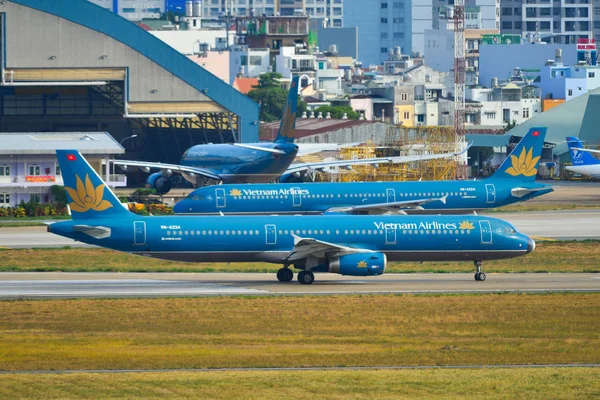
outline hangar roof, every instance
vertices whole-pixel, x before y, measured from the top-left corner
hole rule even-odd
[[[238,116],[238,130],[242,135],[239,141],[254,141],[258,139],[258,105],[249,98],[187,58],[162,41],[133,23],[91,2],[80,0],[12,0],[8,2],[0,2],[0,12],[6,12],[6,47],[4,61],[7,69],[36,71],[51,68],[75,72],[89,68],[115,68],[111,63],[117,62],[127,73],[128,79],[126,83],[127,99],[136,102],[137,108],[132,108],[130,112],[139,114],[154,113],[142,109],[168,109],[162,113],[171,111],[167,106],[172,105],[178,113],[187,100],[196,104],[191,112],[199,114],[210,112],[231,112]],[[170,81],[169,75],[174,76],[173,83],[185,84],[190,93],[183,95],[181,90],[172,85],[164,85]],[[113,54],[125,54],[121,48],[115,49],[116,45],[128,49],[138,56],[118,59]],[[28,26],[19,22],[25,16],[35,17]],[[90,31],[99,34],[95,40],[83,35]],[[86,51],[80,51],[72,57],[73,49],[85,46]],[[29,42],[22,36],[30,36],[35,42]],[[153,74],[149,79],[141,71]],[[66,32],[70,32],[68,37],[59,37]],[[45,18],[45,14],[59,18]],[[154,104],[162,107],[147,108]],[[61,19],[73,24],[62,23]],[[34,10],[41,16],[33,15]],[[77,26],[81,27],[78,36]],[[125,66],[121,61],[127,59]],[[159,69],[161,74],[155,73]]]
[[[5,155],[30,154],[34,155],[49,154],[55,154],[56,149],[74,149],[79,151],[83,154],[122,154],[126,151],[111,135],[105,132],[98,132],[94,133],[86,132],[76,133],[70,132],[66,133],[56,132],[52,133],[46,132],[41,132],[33,133],[0,133],[0,141],[2,145],[0,148],[0,155]]]

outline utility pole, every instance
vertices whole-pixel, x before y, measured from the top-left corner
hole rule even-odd
[[[454,123],[455,137],[457,150],[464,142],[465,132],[465,90],[466,70],[465,39],[465,14],[464,0],[455,0],[454,5],[454,50],[455,54],[454,63],[454,104],[455,108],[454,117]],[[461,171],[460,174],[466,178],[466,168],[459,165]]]

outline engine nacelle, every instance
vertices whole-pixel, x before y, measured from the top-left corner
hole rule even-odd
[[[329,262],[329,272],[334,273],[338,273],[342,275],[361,276],[365,276],[380,275],[384,273],[387,265],[387,259],[385,254],[381,253],[356,253],[333,258]]]
[[[162,195],[168,193],[171,189],[172,185],[169,177],[160,172],[156,173],[152,173],[147,179],[146,183],[148,187],[156,189],[157,194]]]

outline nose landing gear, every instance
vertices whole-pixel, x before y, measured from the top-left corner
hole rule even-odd
[[[486,274],[480,270],[483,264],[483,261],[477,260],[473,262],[475,263],[474,264],[476,269],[475,277],[474,275],[476,281],[485,281],[486,279]]]

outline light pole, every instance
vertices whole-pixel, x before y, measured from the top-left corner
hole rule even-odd
[[[120,140],[119,144],[122,146],[125,141],[129,139],[132,139],[138,136],[137,134],[133,134],[135,135],[131,135],[124,138]]]

